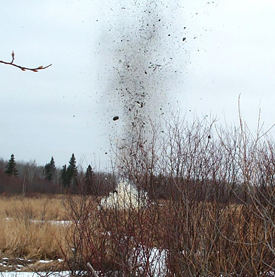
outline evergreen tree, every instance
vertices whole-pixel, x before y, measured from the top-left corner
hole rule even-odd
[[[71,188],[75,187],[78,183],[78,178],[77,180],[78,174],[78,173],[76,165],[76,160],[74,155],[73,153],[69,162],[69,166],[64,165],[62,170],[61,173],[61,177],[63,185],[66,189],[66,187],[71,187]]]
[[[61,172],[61,178],[63,185],[65,188],[69,187],[70,183],[70,181],[68,177],[68,174],[66,165],[64,165]]]
[[[48,181],[52,181],[55,175],[56,169],[54,158],[52,156],[50,163],[48,163],[46,164],[44,169],[45,179],[50,180]]]
[[[10,159],[7,165],[6,164],[6,168],[5,173],[6,173],[11,176],[16,176],[17,178],[18,174],[18,171],[16,167],[16,163],[15,161],[14,154],[12,154]]]
[[[67,174],[69,181],[69,182],[71,186],[72,187],[76,186],[78,182],[77,177],[78,177],[78,173],[76,164],[76,160],[74,155],[73,153],[70,159],[69,164],[69,165],[67,169]]]
[[[94,175],[91,165],[88,165],[85,175],[85,188],[87,193],[90,193],[94,194],[96,193],[94,189]]]

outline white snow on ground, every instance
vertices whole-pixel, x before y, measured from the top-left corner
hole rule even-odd
[[[45,220],[47,221],[39,220],[30,220],[31,222],[36,223],[49,223],[53,225],[69,225],[73,222],[72,221],[60,220],[61,221],[55,220]]]
[[[133,250],[133,255],[135,251],[138,254],[136,262],[140,265],[139,268],[139,273],[142,274],[143,272],[143,266],[149,263],[150,265],[150,276],[158,277],[162,277],[166,276],[166,263],[165,263],[167,252],[166,250],[162,250],[155,248],[148,248],[144,246],[140,245],[139,247]],[[70,277],[70,271],[54,272],[36,272],[38,273],[30,272],[23,272],[15,271],[13,272],[0,272],[0,277],[39,277],[43,276],[60,277],[58,276],[65,277]],[[47,263],[51,261],[40,260],[41,263]]]
[[[166,261],[167,251],[165,250],[161,250],[155,247],[151,248],[147,248],[142,246],[140,246],[141,250],[137,258],[138,264],[141,264],[140,271],[141,273],[142,271],[142,265],[146,265],[148,262],[150,265],[150,276],[161,277],[167,276],[166,275],[167,269],[166,265]]]
[[[62,225],[67,226],[71,224],[72,222],[73,221],[65,220],[38,220],[30,219],[27,221],[34,223],[40,223],[44,224],[48,223],[54,225]],[[15,219],[11,218],[7,217],[6,220],[13,220]]]
[[[27,269],[26,268],[26,264],[31,264],[36,263],[45,264],[50,263],[55,261],[53,260],[43,260],[35,261],[23,259],[22,258],[12,259],[13,264],[9,264],[10,258],[4,257],[5,258],[1,258],[0,265],[3,271],[4,272],[0,272],[0,277],[26,276],[30,277],[34,277],[41,276],[39,277],[46,276],[69,276],[69,271],[57,272],[37,272],[39,273],[31,272],[22,272]],[[64,260],[63,259],[59,259],[56,261],[60,262],[64,262]],[[18,264],[16,264],[16,259],[18,262]],[[20,262],[24,262],[21,265]]]
[[[13,271],[11,272],[0,272],[0,277],[35,277],[50,276],[54,276],[59,277],[57,276],[64,277],[70,276],[70,271],[56,272],[36,272],[38,273],[32,272],[27,272]],[[19,268],[19,265],[18,266]]]

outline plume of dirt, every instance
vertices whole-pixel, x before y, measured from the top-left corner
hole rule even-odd
[[[102,39],[105,48],[103,60],[105,60],[106,71],[109,71],[108,85],[105,91],[104,100],[109,105],[107,109],[110,114],[109,117],[111,126],[118,126],[122,129],[116,132],[115,136],[120,138],[120,143],[123,143],[124,147],[128,144],[132,145],[137,142],[138,133],[143,132],[144,141],[147,141],[146,137],[150,137],[150,123],[158,124],[159,120],[164,116],[173,91],[173,87],[180,73],[179,67],[182,66],[180,62],[184,55],[184,42],[183,38],[185,30],[184,23],[177,21],[179,18],[178,14],[179,10],[177,4],[166,1],[150,1],[144,0],[128,1],[124,0],[117,3],[111,7],[112,14],[107,22],[109,29]],[[167,97],[167,92],[169,92],[169,100]]]

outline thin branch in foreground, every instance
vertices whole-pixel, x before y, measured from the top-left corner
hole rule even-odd
[[[25,67],[15,64],[14,63],[15,54],[13,50],[11,55],[12,57],[12,58],[11,62],[7,62],[0,60],[0,63],[7,64],[5,65],[10,65],[18,68],[22,70],[23,71],[28,71],[26,70],[30,71],[37,72],[40,70],[46,69],[50,67],[51,66],[53,65],[51,64],[50,64],[46,66],[40,66],[35,68],[31,68]]]
[[[94,277],[100,277],[98,275],[90,263],[88,261],[87,266],[92,273]]]

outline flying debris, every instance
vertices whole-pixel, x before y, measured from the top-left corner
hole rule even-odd
[[[181,59],[184,54],[182,47],[190,37],[190,33],[184,31],[186,28],[183,22],[179,26],[173,11],[161,1],[140,1],[142,0],[126,1],[118,1],[123,5],[116,7],[117,17],[117,21],[108,21],[111,25],[106,25],[106,30],[112,32],[104,42],[103,56],[104,62],[109,70],[103,72],[109,72],[111,76],[108,76],[109,84],[104,91],[110,105],[108,110],[107,122],[114,123],[109,126],[112,132],[121,132],[118,148],[122,146],[126,149],[131,149],[133,144],[138,145],[134,140],[139,137],[141,132],[143,137],[150,139],[152,135],[151,128],[151,124],[161,124],[162,119],[165,115],[164,111],[159,112],[159,106],[167,107],[167,91],[179,82],[174,80],[180,76],[173,71],[182,65]],[[123,14],[127,9],[127,18]],[[167,9],[167,13],[163,13],[163,9]],[[177,12],[182,13],[177,8]],[[121,142],[123,137],[125,141]]]

